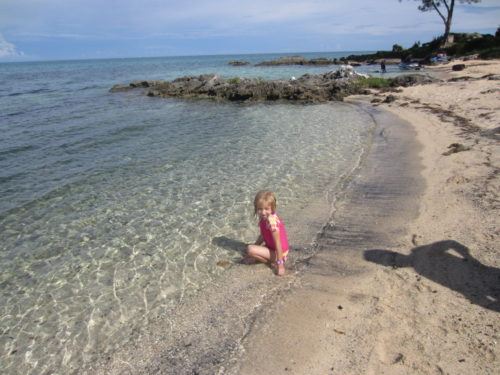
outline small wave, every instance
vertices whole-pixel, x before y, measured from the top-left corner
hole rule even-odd
[[[37,148],[33,145],[24,145],[22,146],[15,146],[4,150],[0,150],[0,158],[7,155],[15,154],[27,151],[33,150]]]
[[[117,129],[111,131],[103,138],[96,139],[92,142],[86,145],[88,147],[93,147],[110,144],[124,139],[138,135],[147,131],[151,128],[158,126],[158,124],[152,123],[145,123],[143,124],[139,124],[127,126]]]
[[[81,185],[89,183],[89,180],[101,178],[98,176],[107,176],[114,170],[114,166],[103,167],[98,170],[82,169],[77,173],[65,177],[56,184],[52,184],[36,192],[17,202],[10,202],[11,205],[7,207],[0,206],[0,223],[8,216],[17,214],[15,212],[34,210],[32,209],[42,202],[51,200],[57,198],[68,197],[72,190],[78,189]],[[27,172],[21,172],[14,175],[3,177],[0,176],[0,183],[6,182],[14,179],[18,177],[26,177]],[[60,161],[54,164],[69,164],[76,159],[69,159]]]
[[[118,136],[130,133],[138,133],[143,131],[151,126],[140,124],[142,125],[133,125],[124,127],[116,130],[110,133],[111,136]]]
[[[25,93],[30,94],[34,94],[47,92],[51,92],[55,91],[50,89],[44,88],[39,89],[31,90]]]
[[[77,91],[83,91],[91,89],[95,89],[101,87],[98,85],[89,85],[91,86],[86,86],[78,89]]]
[[[29,94],[35,94],[42,93],[51,92],[55,91],[50,89],[44,88],[40,88],[42,89],[37,89],[31,90],[24,92],[16,92],[8,94],[7,96],[12,97]]]
[[[0,117],[0,118],[5,117],[11,117],[24,114],[26,112],[14,112],[10,113],[6,113],[5,115],[1,116]]]
[[[0,184],[6,183],[11,181],[21,176],[24,176],[25,174],[24,172],[21,172],[6,176],[0,176]]]
[[[76,143],[69,145],[70,144],[65,144],[60,147],[64,148],[68,148],[72,147],[76,148],[71,152],[79,152],[83,149],[94,149],[102,146],[106,146],[123,140],[132,137],[140,135],[146,132],[150,129],[160,125],[157,123],[145,123],[143,124],[139,124],[127,126],[118,129],[114,129],[100,138],[88,137]]]
[[[84,181],[84,177],[79,179],[74,179],[62,184],[51,187],[32,195],[28,198],[22,200],[2,210],[0,206],[0,222],[10,215],[14,215],[18,212],[32,210],[38,204],[41,202],[52,199],[59,196],[63,196],[76,185]],[[9,179],[11,180],[23,174],[19,173],[15,175],[5,177],[5,183]],[[4,182],[0,176],[0,183]]]

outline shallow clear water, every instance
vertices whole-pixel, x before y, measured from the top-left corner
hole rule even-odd
[[[166,312],[188,296],[206,288],[224,269],[216,265],[219,260],[237,261],[242,255],[218,245],[212,240],[221,236],[252,242],[257,232],[251,204],[255,191],[265,188],[275,191],[279,199],[280,214],[291,227],[300,225],[301,214],[313,200],[334,193],[339,181],[357,165],[372,123],[367,115],[354,107],[340,103],[312,105],[262,104],[247,105],[149,98],[133,93],[111,95],[108,91],[113,84],[138,79],[174,78],[186,74],[216,73],[231,76],[235,69],[226,62],[236,57],[212,57],[114,60],[11,64],[0,64],[0,80],[5,83],[0,90],[0,285],[0,367],[7,373],[68,373],[119,347],[129,332],[146,326],[150,317]],[[271,78],[319,71],[300,67],[270,68],[247,67],[243,74]],[[273,57],[252,56],[259,61]]]

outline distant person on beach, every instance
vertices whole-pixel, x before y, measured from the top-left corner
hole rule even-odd
[[[289,250],[286,230],[283,222],[276,213],[276,198],[274,193],[270,191],[259,191],[255,197],[254,202],[254,213],[259,219],[260,234],[254,244],[247,245],[247,256],[244,263],[250,264],[256,261],[275,265],[277,275],[281,276],[285,274],[285,263],[287,259]]]
[[[381,72],[384,73],[386,73],[386,65],[385,60],[382,60],[380,64],[381,68]]]

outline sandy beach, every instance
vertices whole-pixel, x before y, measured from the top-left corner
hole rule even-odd
[[[500,0],[420,1],[241,1],[152,1],[73,1],[70,8],[55,0],[39,1],[0,1],[0,131],[0,375],[500,375]]]
[[[442,80],[437,83],[400,89],[395,93],[375,93],[367,97],[351,97],[348,101],[361,104],[394,95],[395,101],[384,104],[376,103],[375,118],[380,125],[368,163],[354,179],[342,203],[318,240],[318,252],[310,261],[297,287],[284,294],[266,313],[261,315],[242,344],[244,348],[241,361],[230,373],[239,374],[500,374],[500,274],[498,200],[500,155],[498,143],[500,120],[500,91],[498,83],[500,61],[467,61],[465,71],[453,72],[451,63],[427,70]],[[390,113],[402,119],[407,125],[391,127]]]
[[[353,374],[496,374],[500,372],[499,346],[500,324],[500,261],[498,243],[498,188],[500,106],[498,81],[489,77],[500,70],[500,61],[471,61],[463,72],[451,72],[451,63],[427,70],[441,81],[431,84],[348,98],[347,102],[370,113],[376,125],[371,147],[337,199],[332,217],[315,220],[326,223],[305,260],[292,257],[287,276],[278,279],[265,265],[252,266],[253,272],[242,272],[243,265],[229,265],[228,273],[192,303],[179,306],[174,316],[158,316],[146,332],[138,333],[133,345],[127,346],[88,372],[102,374]],[[218,239],[220,245],[242,252],[246,244],[238,240]],[[391,103],[383,103],[388,95],[395,96]],[[245,278],[242,283],[230,282],[236,277]]]

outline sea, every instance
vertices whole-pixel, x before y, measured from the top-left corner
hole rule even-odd
[[[138,92],[110,93],[112,85],[137,80],[175,79],[182,76],[214,73],[224,77],[260,77],[264,79],[285,79],[335,70],[336,66],[311,67],[305,66],[255,67],[255,63],[280,57],[287,54],[236,55],[6,63],[0,63],[0,366],[2,374],[61,374],[80,373],[92,363],[129,344],[127,332],[146,329],[150,316],[168,312],[206,290],[233,265],[238,266],[243,254],[240,247],[233,250],[220,239],[241,244],[254,241],[259,232],[251,203],[256,192],[264,188],[274,191],[278,198],[278,212],[289,227],[294,243],[313,244],[318,228],[300,230],[313,202],[328,216],[344,182],[359,165],[369,145],[374,124],[369,114],[353,104],[230,103],[201,100],[150,98]],[[319,57],[338,58],[354,52],[300,54],[307,58]],[[355,68],[359,72],[378,75],[378,65]],[[250,61],[251,65],[236,67],[227,64],[232,60]],[[292,257],[301,258],[299,245]],[[252,272],[251,268],[242,266],[242,272]]]

